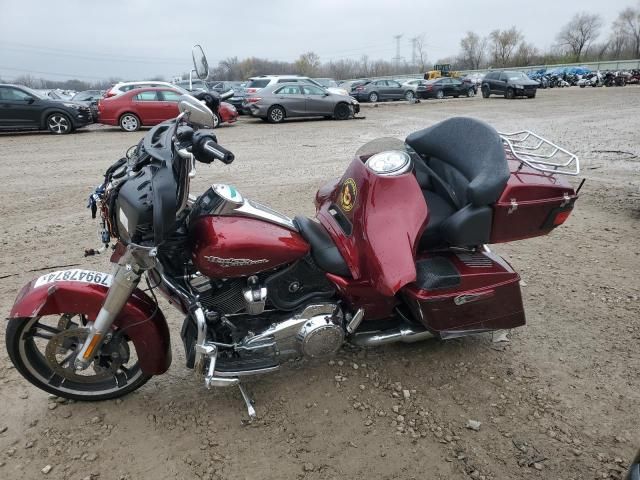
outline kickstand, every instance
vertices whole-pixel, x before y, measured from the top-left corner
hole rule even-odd
[[[237,383],[242,396],[247,408],[248,414],[251,419],[252,420],[256,418],[256,412],[254,407],[253,406],[253,402],[248,393],[244,387],[241,383]]]

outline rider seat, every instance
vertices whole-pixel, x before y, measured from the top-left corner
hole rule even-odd
[[[405,141],[420,157],[422,161],[415,161],[415,172],[429,210],[428,224],[420,240],[419,249],[424,250],[454,246],[463,247],[473,247],[489,242],[492,220],[492,204],[498,200],[507,183],[510,174],[502,140],[494,128],[479,120],[465,117],[454,117],[409,135]]]
[[[294,222],[303,238],[311,245],[311,256],[319,267],[326,272],[341,276],[350,277],[351,275],[349,268],[337,247],[326,229],[319,223],[309,218],[302,216],[295,216]]]

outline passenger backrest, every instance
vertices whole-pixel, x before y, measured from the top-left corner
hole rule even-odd
[[[452,187],[460,205],[472,204],[478,206],[489,205],[497,201],[505,186],[510,174],[502,141],[496,130],[486,123],[476,119],[464,117],[454,117],[422,130],[410,134],[405,142],[425,158],[430,168]]]

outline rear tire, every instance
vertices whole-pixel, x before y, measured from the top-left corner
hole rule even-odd
[[[485,98],[489,98],[490,96],[490,91],[488,87],[482,87],[481,91],[482,93],[482,97]]]
[[[334,112],[334,118],[337,120],[347,120],[352,117],[353,113],[352,108],[348,104],[344,103],[340,103],[335,106]]]
[[[268,111],[267,118],[270,123],[280,123],[284,120],[285,116],[285,112],[284,108],[278,105],[273,105]]]
[[[17,370],[24,378],[37,387],[51,394],[70,399],[84,401],[101,401],[121,397],[139,388],[149,380],[151,376],[143,373],[137,363],[126,374],[127,380],[121,388],[117,379],[111,380],[91,381],[91,376],[86,376],[83,382],[67,379],[51,369],[49,361],[41,352],[35,342],[33,332],[34,327],[42,320],[39,316],[30,318],[13,318],[8,321],[6,333],[6,346],[10,359]],[[88,372],[93,367],[89,367]]]
[[[443,99],[444,97],[444,92],[442,90],[438,90],[436,93],[436,98],[439,99]]]
[[[368,97],[368,101],[372,103],[375,103],[379,101],[379,97],[377,93],[378,92],[371,92]]]
[[[473,88],[469,88],[467,91],[466,96],[469,97],[474,97],[475,95],[475,90]]]
[[[212,128],[218,128],[222,121],[218,113],[214,111],[213,116],[213,124]]]
[[[140,120],[135,114],[129,113],[125,113],[120,117],[119,122],[120,128],[125,131],[130,132],[134,132],[139,130],[141,125]]]
[[[48,116],[46,120],[46,126],[49,131],[54,134],[59,135],[69,134],[73,129],[72,123],[68,116],[62,113],[57,112]]]

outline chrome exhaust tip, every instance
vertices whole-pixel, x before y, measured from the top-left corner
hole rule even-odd
[[[363,347],[370,347],[399,342],[408,343],[412,343],[432,338],[436,338],[434,334],[427,330],[419,330],[412,326],[406,325],[399,328],[381,331],[367,332],[357,333],[351,337],[350,342],[355,345]]]

